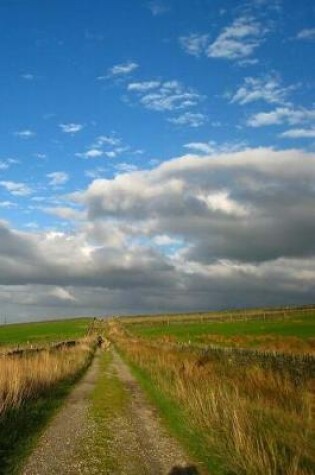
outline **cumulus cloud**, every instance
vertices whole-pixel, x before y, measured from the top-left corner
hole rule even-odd
[[[159,235],[155,236],[153,240],[155,244],[156,244],[159,246],[170,246],[180,244],[181,246],[182,242],[182,241],[173,237],[167,236],[169,235],[163,234],[165,235]]]
[[[308,28],[301,30],[297,35],[297,39],[300,40],[315,40],[315,28]]]
[[[128,90],[138,93],[139,102],[146,108],[157,111],[171,111],[189,108],[200,103],[202,96],[192,89],[186,87],[177,80],[170,81],[166,81],[162,83],[155,81],[151,81],[139,83],[134,83],[128,86]]]
[[[127,61],[127,62],[115,65],[108,69],[108,70],[107,74],[100,76],[97,77],[98,80],[104,80],[112,78],[117,78],[127,76],[139,68],[139,66],[136,62],[132,61]]]
[[[230,153],[242,150],[247,147],[245,142],[227,142],[219,144],[213,140],[208,142],[193,142],[184,144],[184,148],[189,150],[196,154],[200,154],[205,155],[225,153]]]
[[[264,37],[268,30],[262,26],[260,22],[256,20],[253,16],[243,15],[235,19],[232,24],[224,28],[219,34],[215,40],[211,42],[209,34],[199,33],[193,33],[179,38],[179,43],[184,51],[188,54],[198,57],[203,54],[210,58],[214,58],[230,60],[235,60],[241,65],[256,64],[258,60],[250,57],[263,41]]]
[[[263,101],[269,103],[285,103],[289,92],[294,88],[292,87],[284,87],[282,86],[279,78],[275,76],[267,76],[269,77],[262,78],[246,77],[243,83],[232,96],[230,102],[233,103],[238,103],[242,105],[257,101]]]
[[[50,179],[49,184],[53,186],[57,186],[64,185],[69,180],[69,176],[66,172],[60,171],[55,171],[57,172],[53,172],[46,175]]]
[[[207,47],[209,43],[209,34],[204,34],[192,33],[187,36],[182,36],[178,39],[181,46],[185,52],[196,57],[198,57],[205,52]]]
[[[35,132],[29,129],[22,129],[24,130],[17,131],[13,134],[16,136],[23,139],[27,139],[32,138],[36,135]]]
[[[15,159],[11,158],[6,158],[8,159],[0,160],[0,170],[6,170],[12,166],[10,165],[14,165],[19,163],[19,161]]]
[[[0,201],[0,208],[7,208],[5,209],[15,208],[17,206],[16,203],[15,203],[11,201]]]
[[[315,117],[315,110],[303,108],[279,107],[269,112],[260,112],[253,115],[248,119],[247,124],[252,127],[257,127],[273,125],[284,124],[294,125],[296,124],[314,121]]]
[[[173,117],[168,119],[169,122],[178,126],[186,126],[196,128],[201,126],[204,125],[207,119],[205,115],[201,113],[186,112],[176,117]]]
[[[201,103],[204,97],[196,91],[183,85],[180,81],[174,80],[170,81],[146,81],[128,84],[127,90],[135,95],[141,105],[150,110],[169,113],[184,111],[175,117],[169,117],[167,120],[172,124],[191,127],[198,127],[204,124],[206,120],[205,115],[199,112],[191,112],[190,109],[195,107]]]
[[[315,138],[315,128],[309,129],[297,128],[299,129],[294,128],[296,129],[291,129],[286,131],[280,134],[282,135],[279,136],[286,138]]]
[[[90,146],[86,152],[79,152],[75,155],[82,158],[93,159],[103,157],[112,158],[116,158],[126,152],[129,151],[133,153],[130,146],[123,143],[122,139],[113,134],[111,135],[102,135],[98,136]]]
[[[85,127],[81,124],[77,123],[68,123],[66,124],[59,124],[60,129],[61,127],[62,132],[69,134],[74,134],[79,132]]]
[[[21,75],[21,78],[28,81],[32,81],[36,78],[35,77],[33,74],[29,73],[25,73]]]
[[[97,158],[102,156],[104,152],[99,149],[95,148],[90,148],[90,149],[83,153],[80,153],[76,155],[81,156],[85,158]]]
[[[161,15],[169,11],[169,7],[167,6],[163,3],[161,1],[153,0],[154,1],[150,1],[147,5],[153,16],[156,16]]]
[[[14,196],[26,196],[30,195],[33,191],[32,190],[27,184],[18,182],[10,181],[1,181],[0,184],[3,187],[11,194]]]
[[[215,260],[225,258],[249,261],[255,260],[259,261],[299,255],[314,251],[313,239],[310,239],[312,226],[310,217],[312,213],[311,198],[314,192],[310,181],[315,175],[314,156],[295,151],[279,152],[268,149],[257,149],[206,157],[189,156],[163,164],[149,172],[136,172],[119,176],[112,180],[96,180],[85,193],[75,196],[86,204],[91,220],[113,217],[123,220],[134,220],[134,227],[138,221],[145,221],[148,227],[146,233],[173,234],[179,235],[187,242],[191,242],[188,253],[195,258]],[[304,228],[298,235],[294,230],[298,222]],[[295,197],[301,193],[298,203]]]
[[[56,287],[51,290],[50,291],[48,295],[54,298],[63,302],[66,301],[75,301],[76,299],[68,290],[61,287]]]
[[[62,207],[58,206],[58,207],[50,207],[43,208],[43,211],[50,214],[57,216],[62,219],[67,220],[75,220],[77,221],[84,218],[84,213],[73,208],[69,207]]]
[[[263,36],[266,31],[259,22],[250,16],[241,16],[233,21],[232,25],[225,28],[222,31],[212,44],[209,45],[207,49],[207,55],[212,58],[220,58],[230,60],[240,60],[248,57],[256,50],[263,40]]]
[[[140,82],[135,82],[128,84],[128,88],[127,86],[128,91],[145,92],[154,89],[158,88],[160,85],[161,84],[160,81],[144,81]]]
[[[6,292],[0,293],[2,307],[13,313],[12,301],[23,310],[26,297],[31,305],[30,313],[37,314],[54,306],[54,311],[76,313],[79,307],[83,313],[106,313],[194,309],[225,306],[294,303],[310,301],[314,295],[315,269],[315,217],[314,202],[315,154],[295,150],[275,150],[267,148],[257,148],[228,153],[214,153],[202,156],[188,155],[167,161],[150,170],[126,171],[110,179],[95,179],[86,190],[72,194],[69,198],[84,210],[79,216],[74,213],[71,218],[78,221],[72,232],[48,232],[31,230],[26,233],[13,229],[5,222],[0,223],[0,285]],[[56,214],[66,217],[69,210],[56,208]],[[27,288],[27,294],[15,292]]]
[[[206,143],[202,142],[191,142],[184,145],[184,148],[186,148],[196,153],[210,154],[214,152],[215,150],[215,142],[210,142]]]

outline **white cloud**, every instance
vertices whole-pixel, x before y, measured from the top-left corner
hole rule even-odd
[[[76,154],[77,156],[89,159],[90,158],[98,158],[102,156],[104,152],[97,148],[92,148],[83,153],[78,153]]]
[[[32,190],[29,186],[24,183],[17,182],[11,181],[1,181],[0,184],[3,187],[11,194],[14,196],[27,196],[31,194]]]
[[[140,104],[147,109],[162,112],[186,111],[181,114],[177,117],[171,117],[167,119],[170,123],[177,125],[184,125],[192,127],[200,127],[206,120],[206,116],[199,112],[190,112],[188,110],[197,106],[205,97],[191,88],[186,87],[179,81],[173,80],[171,81],[148,81],[133,83],[129,84],[127,88],[129,92],[135,94]]]
[[[230,102],[233,103],[238,103],[242,105],[257,101],[264,101],[268,103],[285,103],[287,95],[293,88],[292,86],[286,88],[281,86],[280,79],[276,76],[268,76],[264,78],[257,78],[249,77],[245,78],[243,84],[232,96]]]
[[[9,201],[0,201],[0,208],[7,208],[5,209],[15,208],[17,206],[16,203]]]
[[[66,184],[69,179],[69,178],[68,174],[62,171],[56,171],[58,172],[54,172],[47,174],[47,177],[50,179],[49,184],[53,186],[60,186]]]
[[[26,139],[34,137],[36,135],[35,132],[29,129],[22,129],[24,130],[17,131],[13,134],[17,136],[17,137]]]
[[[288,138],[315,138],[315,128],[309,129],[304,129],[300,128],[298,129],[294,129],[288,130],[280,134],[281,137]]]
[[[63,301],[76,301],[76,299],[68,290],[61,287],[55,287],[55,288],[49,291],[49,295],[56,298],[57,299]]]
[[[100,157],[115,158],[119,156],[128,151],[131,153],[133,153],[130,146],[123,144],[121,139],[114,134],[110,135],[102,135],[97,137],[88,150],[84,152],[76,153],[76,156],[88,159],[98,158]]]
[[[68,197],[83,207],[58,208],[54,211],[63,219],[78,219],[72,232],[30,230],[23,232],[11,228],[8,224],[0,222],[0,265],[1,307],[7,315],[20,315],[20,310],[31,315],[75,314],[80,307],[80,313],[92,314],[115,313],[146,312],[156,308],[165,311],[226,306],[265,305],[312,301],[315,289],[315,211],[314,206],[315,154],[296,150],[274,150],[270,148],[256,148],[230,153],[220,153],[203,156],[188,155],[163,162],[151,170],[124,172],[108,179],[97,179],[85,190]],[[174,245],[175,249],[170,254],[169,247]],[[78,208],[84,213],[76,216]]]
[[[128,89],[129,91],[144,92],[154,89],[160,86],[160,81],[145,81],[141,82],[136,82],[128,84],[127,90]]]
[[[152,14],[155,16],[161,15],[169,11],[169,7],[160,1],[154,0],[151,1],[147,3],[149,4],[147,5]]]
[[[225,153],[233,153],[242,150],[246,149],[247,146],[246,142],[224,142],[219,144],[212,140],[208,142],[193,142],[184,144],[184,148],[191,150],[195,153],[199,154],[206,155]]]
[[[31,81],[35,79],[35,76],[33,74],[27,73],[25,73],[21,75],[21,78],[27,80],[27,81]]]
[[[47,158],[47,154],[43,153],[35,153],[34,156],[39,159],[45,159]]]
[[[178,110],[183,110],[192,108],[200,104],[204,97],[194,90],[185,86],[180,82],[176,80],[162,82],[158,81],[148,81],[129,84],[128,89],[130,92],[134,93],[139,101],[139,103],[147,109],[162,112],[172,112]],[[169,119],[170,122],[188,124],[195,127],[200,125],[201,122],[204,121],[204,115],[196,113],[194,114],[188,112],[177,119]]]
[[[209,154],[213,153],[216,149],[216,143],[214,142],[202,143],[204,142],[192,142],[184,145],[184,148],[186,148],[195,152],[200,152],[203,154]]]
[[[77,123],[68,123],[66,124],[59,124],[59,126],[64,133],[74,134],[79,132],[85,127],[81,124]]]
[[[6,158],[8,159],[0,160],[0,170],[5,170],[9,168],[10,168],[11,165],[15,165],[19,163],[21,163],[17,160],[12,158]]]
[[[87,208],[89,217],[94,222],[108,224],[112,220],[123,228],[131,240],[133,236],[151,238],[165,234],[186,243],[186,250],[181,252],[187,266],[191,261],[200,262],[202,266],[223,259],[239,262],[259,262],[306,255],[315,255],[314,233],[315,229],[314,202],[315,155],[295,150],[276,151],[268,148],[242,150],[238,152],[213,154],[200,157],[189,155],[163,163],[154,169],[121,174],[112,179],[95,180],[85,192],[72,196]],[[272,232],[273,240],[267,239]]]
[[[287,124],[292,125],[315,120],[315,110],[302,108],[279,107],[272,111],[256,113],[248,119],[247,124],[252,127],[257,127],[273,125],[282,124]]]
[[[158,89],[151,92],[142,94],[140,98],[140,103],[148,109],[159,111],[173,111],[175,110],[189,108],[198,104],[202,98],[202,96],[190,88],[185,88],[179,81],[173,80],[175,81],[169,81],[162,83]]]
[[[208,45],[209,35],[207,34],[199,34],[193,33],[187,36],[183,36],[179,38],[179,42],[184,51],[189,54],[198,57],[203,53],[204,53]]]
[[[122,76],[128,75],[134,71],[139,68],[139,66],[136,62],[130,61],[129,62],[118,64],[113,66],[108,70],[108,74],[105,76],[99,76],[98,79],[108,79],[109,77]]]
[[[243,16],[234,20],[231,26],[227,27],[223,30],[212,44],[210,44],[207,50],[207,56],[214,58],[221,58],[229,60],[240,60],[253,54],[253,53],[262,42],[265,31],[260,23],[256,21],[253,17],[247,16]]]
[[[117,163],[116,167],[115,167],[118,172],[127,173],[131,173],[137,170],[138,168],[135,164],[127,163],[123,162],[118,164]]]
[[[297,39],[302,40],[315,40],[315,28],[308,28],[301,30],[297,35]]]
[[[105,174],[106,170],[105,168],[101,167],[95,167],[97,168],[85,170],[85,176],[89,178],[96,179],[100,178]]]
[[[229,215],[233,215],[241,217],[247,216],[249,213],[244,206],[239,204],[229,196],[229,192],[223,190],[215,193],[205,194],[201,194],[197,195],[197,199],[206,204],[209,210],[222,212]]]
[[[9,168],[9,164],[5,161],[0,161],[0,170],[4,170]]]
[[[178,245],[182,244],[183,241],[170,236],[165,234],[161,235],[159,235],[155,236],[153,240],[156,245],[161,246],[167,246]]]
[[[102,135],[98,137],[97,136],[96,142],[95,140],[94,147],[97,148],[104,146],[102,145],[117,146],[121,144],[121,139],[113,135],[107,136],[109,135]]]
[[[27,223],[23,226],[26,228],[31,229],[39,229],[39,224],[36,222],[32,221]]]
[[[117,154],[113,149],[112,151],[108,151],[104,152],[104,155],[109,158],[116,158]]]
[[[181,115],[177,117],[169,118],[168,121],[173,124],[180,126],[186,126],[196,128],[201,126],[204,125],[207,120],[207,118],[204,114],[200,113],[199,113],[186,112]]]
[[[69,207],[52,207],[48,208],[43,208],[43,211],[50,214],[57,216],[62,219],[67,220],[75,220],[77,221],[83,219],[84,215],[84,213],[73,208]]]

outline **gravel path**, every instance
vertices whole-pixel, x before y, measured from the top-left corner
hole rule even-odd
[[[80,474],[89,475],[93,474],[128,475],[195,475],[200,473],[189,461],[182,449],[174,439],[170,437],[160,422],[155,409],[147,400],[138,383],[131,373],[128,367],[114,350],[112,361],[107,369],[108,373],[118,379],[119,383],[127,393],[127,406],[122,413],[112,414],[106,423],[110,438],[105,439],[101,446],[101,453],[99,445],[93,452],[93,446],[83,457],[82,446],[88,445],[96,431],[95,422],[89,415],[90,396],[100,374],[98,355],[92,365],[83,379],[74,389],[64,406],[44,433],[22,472],[23,475],[76,475]],[[110,465],[106,464],[106,458],[111,461]],[[100,463],[100,459],[105,462]]]
[[[145,396],[138,383],[131,373],[128,367],[122,360],[118,354],[114,352],[112,367],[130,395],[129,410],[126,417],[112,422],[116,427],[111,430],[114,436],[116,452],[128,454],[128,458],[127,467],[122,465],[120,473],[133,474],[150,474],[154,475],[175,474],[198,474],[197,470],[189,464],[189,460],[177,442],[169,436],[165,429],[161,425],[157,416],[155,408],[150,405]]]
[[[99,362],[99,356],[97,355],[84,377],[76,386],[67,399],[66,403],[57,415],[51,422],[47,429],[41,437],[38,445],[33,452],[22,472],[23,475],[74,475],[79,473],[75,454],[81,442],[89,428],[87,423],[88,417],[89,397],[94,387],[98,376]]]

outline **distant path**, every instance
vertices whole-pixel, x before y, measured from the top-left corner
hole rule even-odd
[[[112,378],[120,385],[127,396],[123,412],[117,411],[103,417],[101,422],[109,435],[103,438],[95,421],[89,414],[90,397],[98,379],[103,377],[99,362],[101,358],[97,356],[84,378],[75,388],[68,399],[65,405],[52,422],[41,438],[39,443],[22,472],[23,475],[76,475],[81,474],[88,475],[92,474],[129,475],[194,475],[200,473],[189,463],[189,459],[176,441],[172,438],[161,425],[154,407],[149,404],[138,383],[131,373],[128,367],[113,349],[112,360],[107,369],[105,377]]]

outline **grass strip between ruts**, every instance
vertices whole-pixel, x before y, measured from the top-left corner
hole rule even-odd
[[[94,473],[109,473],[117,471],[117,460],[113,448],[114,441],[112,431],[112,421],[118,416],[123,416],[127,406],[128,396],[125,390],[115,374],[111,370],[112,354],[109,352],[102,352],[100,356],[100,369],[98,378],[95,386],[90,396],[90,402],[89,417],[92,423],[92,433],[89,433],[86,439],[82,441],[81,447],[79,453],[81,460],[85,461],[83,464],[88,460],[88,469]]]

